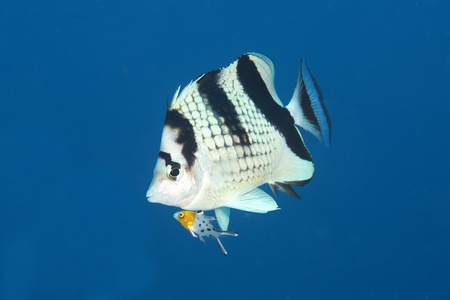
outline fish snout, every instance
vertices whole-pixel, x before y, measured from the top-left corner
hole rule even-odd
[[[147,191],[146,196],[146,197],[149,202],[155,203],[159,202],[156,200],[158,199],[157,194],[158,193],[155,193],[154,189],[151,189],[151,188]]]

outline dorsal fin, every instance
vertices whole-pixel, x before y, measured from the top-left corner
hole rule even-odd
[[[275,72],[274,65],[270,58],[264,55],[259,53],[251,52],[252,53],[243,54],[249,57],[251,61],[255,64],[259,73],[267,88],[272,97],[280,106],[284,107],[281,101],[276,92],[274,84]]]

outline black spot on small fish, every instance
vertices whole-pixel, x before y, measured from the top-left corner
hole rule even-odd
[[[211,231],[211,228],[207,228],[208,231]]]
[[[201,232],[204,232],[204,229],[201,229]]]

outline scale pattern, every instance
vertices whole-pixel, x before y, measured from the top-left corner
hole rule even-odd
[[[196,81],[186,88],[190,91],[183,91],[171,109],[179,110],[193,126],[197,143],[206,145],[213,160],[215,170],[220,173],[222,183],[228,183],[209,191],[215,194],[222,193],[223,189],[232,190],[242,190],[242,186],[257,186],[267,181],[267,177],[273,178],[273,173],[285,142],[278,131],[264,116],[245,93],[239,82],[233,73],[229,74],[223,72],[227,69],[222,69],[218,84],[224,91],[234,107],[241,125],[247,134],[249,141],[246,143],[227,126],[223,117],[216,114],[205,95],[200,95]]]

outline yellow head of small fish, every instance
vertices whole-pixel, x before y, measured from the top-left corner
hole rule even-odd
[[[197,213],[192,211],[180,211],[174,214],[174,218],[187,230],[190,231],[191,227],[192,227],[195,221],[195,218]]]

